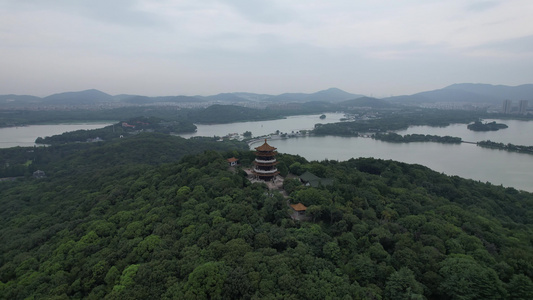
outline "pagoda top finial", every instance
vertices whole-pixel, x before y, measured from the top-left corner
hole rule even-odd
[[[264,144],[260,146],[255,148],[258,151],[273,151],[277,149],[277,148],[271,146],[267,143],[267,139],[265,137],[265,141]]]

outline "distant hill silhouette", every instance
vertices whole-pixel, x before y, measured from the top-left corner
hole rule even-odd
[[[43,98],[27,95],[0,95],[0,106],[13,108],[26,106],[45,105],[67,105],[71,106],[84,105],[99,105],[105,103],[123,103],[133,105],[148,105],[154,103],[184,103],[217,102],[231,104],[242,102],[263,102],[274,105],[282,103],[295,103],[309,105],[313,102],[321,102],[340,105],[342,107],[387,107],[387,103],[415,104],[440,102],[481,103],[500,105],[504,99],[516,100],[533,100],[533,84],[528,84],[516,86],[464,83],[450,85],[440,89],[413,94],[379,99],[367,97],[363,95],[349,93],[337,88],[331,88],[313,93],[285,93],[277,95],[259,94],[242,92],[228,93],[223,93],[207,96],[161,96],[153,97],[138,95],[121,94],[113,96],[95,89],[91,89],[77,92],[67,92],[54,94]]]
[[[29,95],[18,95],[11,94],[7,95],[0,95],[0,104],[3,105],[8,104],[14,106],[25,104],[39,103],[42,99],[38,97]]]
[[[425,103],[448,102],[478,103],[499,104],[504,100],[533,100],[533,84],[528,84],[517,86],[494,85],[486,84],[460,83],[462,84],[454,84],[441,89],[417,93],[412,95],[408,95],[384,98],[383,100],[406,103]]]
[[[499,99],[520,100],[533,100],[533,84],[527,84],[516,86],[495,85],[485,84],[477,84],[463,83],[461,84],[454,84],[444,88],[444,89],[449,90],[460,90],[482,95],[494,97]]]
[[[42,98],[43,102],[47,104],[93,104],[98,103],[113,102],[114,98],[110,95],[95,89],[88,90],[76,92],[67,92],[55,94]]]
[[[364,96],[363,95],[353,94],[344,91],[337,88],[329,88],[331,89],[324,90],[309,94],[301,93],[286,93],[275,96],[265,99],[265,101],[274,102],[308,102],[317,101],[334,102],[338,102],[356,98]]]

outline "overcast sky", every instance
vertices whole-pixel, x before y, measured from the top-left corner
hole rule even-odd
[[[288,92],[313,92],[335,86],[349,92],[380,97],[413,93],[441,88],[451,84],[464,82],[515,85],[533,83],[533,0],[470,1],[466,0],[368,0],[270,0],[266,1],[244,0],[170,0],[166,1],[130,0],[0,0],[0,94],[28,94],[43,96],[66,91],[77,91],[94,88],[110,94],[177,95],[209,95],[225,92],[247,92],[277,94]]]

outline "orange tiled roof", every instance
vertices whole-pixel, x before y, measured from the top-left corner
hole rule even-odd
[[[277,148],[271,146],[266,142],[266,138],[264,144],[260,146],[255,148],[258,151],[273,151],[277,149]]]
[[[291,204],[290,206],[296,211],[304,211],[308,208],[306,206],[301,203],[296,203],[298,204]]]
[[[238,161],[238,159],[234,157],[228,159],[227,160],[229,163]]]

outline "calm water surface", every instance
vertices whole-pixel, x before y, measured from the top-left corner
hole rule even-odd
[[[533,121],[503,120],[494,120],[483,120],[483,122],[490,122],[495,121],[498,123],[503,123],[509,126],[508,128],[496,131],[478,132],[469,130],[466,128],[467,124],[455,124],[445,127],[414,126],[409,128],[406,130],[398,131],[397,134],[427,134],[443,136],[446,135],[460,137],[465,141],[476,142],[487,140],[503,143],[510,143],[518,145],[533,145]]]
[[[41,125],[35,125],[19,127],[0,128],[0,148],[7,148],[19,146],[25,147],[37,145],[33,142],[39,137],[43,137],[61,134],[67,132],[84,129],[86,130],[102,128],[114,124],[110,122],[102,123],[89,123],[67,124]]]
[[[325,136],[323,137],[305,137],[280,140],[272,140],[268,143],[276,147],[281,152],[300,155],[309,160],[321,160],[328,159],[341,161],[359,157],[371,157],[424,165],[438,172],[505,186],[533,192],[533,155],[481,148],[473,144],[463,144],[417,143],[398,144],[382,142],[368,138],[362,138]],[[447,135],[460,137],[465,141],[475,142],[486,140],[497,142],[533,146],[533,122],[509,120],[494,120],[500,123],[506,123],[510,128],[497,131],[485,132],[476,132],[468,130],[465,124],[455,124],[445,127],[416,126],[397,132],[401,134],[427,134],[443,136]]]
[[[309,160],[319,160],[329,159],[341,161],[359,157],[371,157],[424,165],[438,172],[491,183],[533,192],[533,155],[481,148],[473,144],[464,144],[453,145],[434,143],[413,143],[399,144],[382,142],[369,138],[349,138],[329,136],[323,137],[306,137],[281,140],[272,140],[267,142],[276,148],[281,152],[300,155]]]
[[[230,133],[242,134],[246,131],[250,131],[254,137],[261,136],[273,133],[277,130],[284,133],[296,132],[302,130],[309,130],[313,129],[315,124],[319,123],[323,124],[340,122],[340,119],[344,117],[344,113],[326,113],[326,119],[319,119],[320,115],[289,116],[285,119],[265,121],[248,122],[232,123],[228,124],[208,125],[196,124],[197,128],[196,132],[192,134],[180,134],[180,136],[187,138],[194,136],[206,136],[210,137],[215,136],[225,136]]]
[[[482,148],[472,144],[451,145],[435,143],[419,143],[397,144],[378,141],[368,138],[356,138],[325,136],[323,137],[304,137],[279,140],[269,140],[269,144],[277,147],[280,152],[303,156],[309,160],[321,160],[328,159],[341,161],[359,157],[371,157],[424,165],[436,171],[451,175],[457,175],[463,177],[533,192],[533,155],[523,154]],[[240,134],[250,130],[255,137],[273,133],[277,130],[287,133],[312,129],[316,123],[326,123],[339,122],[343,115],[342,113],[327,114],[326,119],[321,120],[318,115],[294,116],[279,120],[235,123],[218,125],[198,125],[197,133],[184,135],[182,137],[201,136],[224,136],[231,132]],[[509,125],[507,129],[489,132],[476,132],[468,130],[465,124],[455,124],[445,127],[416,126],[397,132],[401,134],[427,134],[443,136],[447,135],[460,137],[466,141],[477,142],[483,140],[529,146],[533,145],[533,121],[495,120]],[[113,123],[92,123],[84,124],[37,125],[24,127],[0,129],[0,148],[19,146],[33,146],[36,138],[48,136],[81,129],[94,129],[104,127]]]

